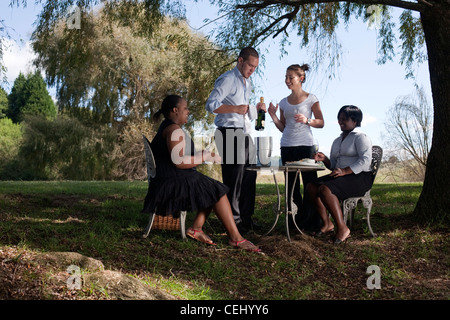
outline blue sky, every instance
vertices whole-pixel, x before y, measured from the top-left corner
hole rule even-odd
[[[369,29],[364,22],[353,20],[348,30],[339,29],[337,36],[343,47],[343,56],[342,65],[338,68],[336,77],[330,80],[323,70],[310,70],[303,90],[316,94],[320,102],[326,125],[323,129],[313,129],[313,135],[318,140],[321,150],[328,155],[333,140],[341,133],[337,124],[336,115],[341,106],[349,103],[361,108],[364,115],[361,130],[369,135],[373,143],[383,146],[385,144],[382,136],[385,130],[384,124],[388,116],[386,113],[398,97],[414,93],[414,80],[405,79],[405,67],[399,64],[399,56],[383,65],[377,65],[376,29]],[[10,8],[7,1],[1,1],[0,7],[1,17],[9,28],[9,32],[13,39],[20,40],[10,44],[4,53],[4,62],[8,69],[7,77],[11,85],[21,70],[24,74],[31,70],[30,61],[33,55],[29,47],[29,38],[33,29],[32,25],[41,9],[35,6],[34,1],[29,0],[27,8]],[[284,84],[285,69],[291,64],[312,63],[310,54],[300,49],[295,34],[290,38],[292,45],[287,48],[288,55],[280,58],[276,42],[265,44],[263,49],[268,48],[270,52],[266,57],[265,66],[260,66],[259,75],[253,75],[252,80],[258,92],[254,99],[263,94],[266,102],[273,100],[279,101],[291,93]],[[189,25],[195,28],[201,27],[205,18],[213,19],[217,17],[217,13],[207,0],[195,1],[185,1]],[[428,66],[426,62],[418,67],[416,77],[417,83],[424,88],[431,101],[431,93]],[[281,135],[267,116],[266,130],[262,132],[255,132],[253,136],[274,136],[274,151],[275,156],[279,154],[279,142]],[[207,35],[216,25],[212,24],[199,30]],[[394,9],[394,17],[401,11]],[[402,45],[398,41],[397,46]]]

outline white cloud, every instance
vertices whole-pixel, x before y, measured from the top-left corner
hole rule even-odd
[[[30,72],[34,72],[35,68],[32,64],[32,61],[36,56],[31,47],[31,42],[18,42],[11,40],[6,39],[4,42],[3,62],[7,69],[6,75],[10,88],[21,71],[25,75]]]
[[[36,54],[32,49],[30,41],[22,42],[17,42],[13,40],[5,39],[3,43],[4,47],[3,56],[3,63],[7,69],[6,75],[9,86],[4,86],[4,89],[8,92],[10,91],[13,85],[15,80],[21,71],[25,75],[36,70],[32,63],[36,56]],[[52,98],[56,104],[55,90],[54,88],[47,88]],[[45,74],[43,71],[42,76],[45,80]]]
[[[370,124],[376,123],[377,122],[377,118],[376,117],[371,115],[372,114],[363,114],[363,119],[361,123],[361,126],[364,127]]]

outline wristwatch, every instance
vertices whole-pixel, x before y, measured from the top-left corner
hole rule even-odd
[[[307,124],[310,125],[312,120],[313,119],[309,118],[307,120]]]

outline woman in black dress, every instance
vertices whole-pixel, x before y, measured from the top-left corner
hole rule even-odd
[[[187,122],[189,113],[186,100],[176,95],[170,95],[163,100],[161,108],[153,117],[157,120],[162,113],[165,119],[161,124],[151,144],[152,151],[156,162],[156,177],[151,181],[145,201],[143,212],[149,213],[154,212],[160,215],[177,215],[179,211],[192,211],[197,212],[193,225],[186,231],[186,235],[196,240],[213,245],[215,243],[201,230],[212,209],[226,229],[229,239],[229,244],[234,247],[251,251],[259,252],[261,250],[249,241],[243,238],[236,227],[229,202],[227,197],[228,187],[218,181],[199,173],[195,167],[205,161],[217,161],[218,156],[207,151],[195,152],[192,141],[189,137],[180,127]]]

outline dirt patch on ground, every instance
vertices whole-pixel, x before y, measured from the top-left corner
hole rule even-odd
[[[138,300],[172,300],[177,298],[165,292],[152,287],[135,278],[131,277],[120,272],[105,269],[101,261],[72,252],[59,252],[38,254],[12,247],[0,247],[0,300],[35,300],[50,299],[54,300],[67,299],[92,299],[97,300],[101,299]]]
[[[274,235],[276,236],[261,237],[257,244],[263,248],[265,254],[287,260],[312,260],[317,258],[321,255],[320,251],[320,247],[323,243],[314,238],[307,235],[300,236],[302,241],[294,241],[300,237],[298,236],[291,237],[293,241],[289,242],[286,236],[280,235]]]

